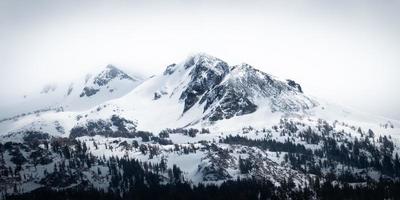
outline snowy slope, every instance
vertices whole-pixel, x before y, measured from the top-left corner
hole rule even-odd
[[[302,112],[317,105],[317,102],[306,96],[296,87],[292,87],[287,83],[280,81],[269,75],[259,71],[246,64],[230,67],[223,61],[205,54],[197,54],[180,63],[168,66],[164,74],[150,78],[126,96],[108,103],[122,110],[119,114],[127,118],[137,120],[139,129],[153,131],[158,131],[167,127],[174,128],[178,127],[210,125],[219,121],[256,114],[262,112],[267,116],[277,113],[296,112]],[[111,108],[103,111],[112,112]]]
[[[99,104],[111,99],[118,98],[129,92],[143,81],[142,78],[130,76],[112,65],[109,65],[102,69],[75,80],[67,84],[49,84],[44,86],[42,90],[26,95],[22,98],[16,98],[12,105],[0,105],[1,112],[0,119],[10,118],[15,116],[27,114],[35,112],[46,111],[52,109],[61,109],[65,111],[81,111],[89,109]]]
[[[96,76],[87,77],[81,85],[72,85],[69,93],[64,94],[60,101],[52,105],[60,105],[63,109],[47,111],[39,114],[30,115],[13,120],[6,120],[0,123],[0,129],[3,134],[29,129],[37,130],[41,128],[39,124],[53,124],[57,121],[65,130],[64,136],[69,136],[69,131],[73,126],[93,120],[108,119],[113,115],[117,115],[135,122],[138,130],[158,132],[166,128],[205,127],[220,131],[237,131],[246,126],[264,127],[279,121],[282,116],[295,116],[305,118],[309,117],[333,121],[337,120],[369,128],[380,129],[385,132],[396,133],[393,129],[384,128],[384,126],[393,125],[396,129],[400,127],[398,121],[369,115],[324,102],[308,96],[303,93],[300,85],[291,80],[284,82],[273,76],[260,71],[247,64],[242,64],[230,67],[227,63],[217,58],[202,53],[190,56],[181,63],[169,65],[163,74],[146,79],[142,83],[139,79],[134,79],[114,67],[110,66]]]
[[[329,120],[344,120],[350,123],[356,123],[363,124],[374,123],[377,127],[390,121],[395,127],[399,127],[397,121],[369,115],[331,104],[303,94],[300,85],[292,81],[284,82],[273,76],[260,71],[246,64],[230,67],[223,60],[204,54],[196,54],[177,64],[170,65],[162,75],[155,76],[147,80],[130,93],[119,99],[107,102],[110,106],[91,116],[100,118],[114,113],[138,122],[138,129],[158,132],[165,128],[174,128],[191,126],[198,127],[207,126],[224,131],[231,130],[238,130],[245,126],[252,125],[264,126],[273,122],[277,122],[281,117],[287,115],[319,118]]]

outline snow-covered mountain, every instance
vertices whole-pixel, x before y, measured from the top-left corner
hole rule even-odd
[[[34,177],[12,180],[21,184],[17,191],[26,192],[42,187],[47,187],[48,172],[53,176],[62,172],[50,168],[73,158],[70,154],[66,156],[47,146],[62,146],[74,152],[79,148],[71,144],[85,145],[87,155],[111,160],[115,157],[122,159],[137,159],[143,162],[162,163],[168,168],[179,167],[182,172],[182,179],[192,184],[205,183],[219,183],[238,177],[264,179],[280,186],[289,180],[293,181],[296,188],[303,188],[315,181],[334,181],[339,184],[350,183],[361,185],[367,180],[378,180],[383,177],[395,180],[400,177],[400,162],[397,157],[399,150],[399,121],[371,115],[329,103],[308,95],[301,85],[293,80],[280,79],[257,69],[245,63],[231,66],[222,60],[206,54],[202,53],[190,56],[180,63],[167,66],[162,74],[143,80],[131,77],[111,65],[93,77],[89,76],[80,84],[73,84],[63,89],[51,86],[45,88],[42,95],[57,94],[46,105],[57,109],[44,110],[2,120],[0,124],[0,135],[2,143],[8,142],[7,150],[2,149],[2,167],[24,167],[18,172],[26,176],[36,170]],[[68,165],[70,170],[67,175],[72,176],[78,175],[86,177],[54,188],[66,188],[86,181],[98,189],[116,189],[110,182],[113,176],[110,167],[102,162],[96,162],[77,169]],[[38,165],[31,155],[33,151],[45,151],[48,155],[43,163]],[[169,183],[168,172],[156,171],[163,181]],[[2,185],[7,192],[12,192],[14,186],[12,181]],[[349,172],[352,179],[340,179]]]
[[[169,65],[162,75],[151,77],[125,96],[114,101],[107,102],[107,107],[100,112],[89,116],[102,118],[103,116],[116,114],[137,122],[139,130],[158,131],[167,128],[179,128],[193,126],[207,126],[220,122],[225,122],[236,117],[245,116],[249,117],[261,112],[266,115],[288,113],[303,113],[319,104],[315,101],[303,94],[300,85],[291,80],[281,81],[274,77],[245,64],[230,67],[227,63],[217,58],[204,54],[196,54],[177,64]],[[240,128],[248,122],[244,122],[238,126]],[[158,121],[156,126],[153,122]],[[154,113],[161,113],[155,116]],[[263,120],[257,120],[253,123]]]
[[[131,77],[113,65],[109,65],[102,69],[86,75],[67,84],[58,84],[54,83],[45,85],[41,90],[24,96],[20,98],[16,98],[12,105],[1,105],[2,110],[0,117],[2,119],[35,112],[39,112],[54,109],[61,109],[67,111],[80,111],[89,109],[99,104],[109,100],[121,97],[129,92],[143,81],[143,79],[139,77]]]

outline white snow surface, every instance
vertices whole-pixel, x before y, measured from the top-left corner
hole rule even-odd
[[[123,78],[124,71],[116,77],[111,79],[106,85],[100,86],[94,83],[96,78],[107,78],[107,74],[114,69],[119,70],[111,65],[109,65],[103,69],[95,71],[82,77],[65,84],[56,84],[54,83],[45,85],[41,91],[35,91],[22,97],[15,99],[13,104],[9,105],[0,105],[0,120],[38,111],[43,111],[53,109],[61,108],[65,111],[84,111],[109,100],[121,97],[128,93],[143,81],[143,78],[134,76],[129,78]],[[85,87],[97,90],[96,94],[89,96],[81,96],[82,93]]]

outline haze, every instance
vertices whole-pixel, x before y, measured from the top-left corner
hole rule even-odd
[[[144,76],[161,73],[167,65],[183,60],[188,55],[195,52],[205,52],[223,59],[231,65],[245,62],[268,73],[284,78],[294,79],[301,84],[306,93],[364,111],[392,118],[400,119],[400,78],[400,38],[400,1],[222,1],[80,1],[16,1],[0,0],[0,96],[0,102],[5,105],[24,94],[40,90],[43,85],[50,82],[66,82],[111,63],[132,74],[140,74]]]

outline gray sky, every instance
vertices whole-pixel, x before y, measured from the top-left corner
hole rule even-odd
[[[182,0],[154,1],[150,0],[136,1],[86,1],[0,0],[0,102],[9,102],[16,96],[35,90],[50,82],[63,82],[81,76],[95,69],[110,63],[129,71],[148,75],[161,73],[168,64],[180,61],[192,52],[205,52],[223,59],[232,65],[246,62],[268,73],[285,78],[291,78],[301,83],[306,93],[361,110],[393,118],[400,119],[400,49],[400,1],[354,1],[348,0],[326,1],[258,1],[254,0],[242,1],[198,1]]]

